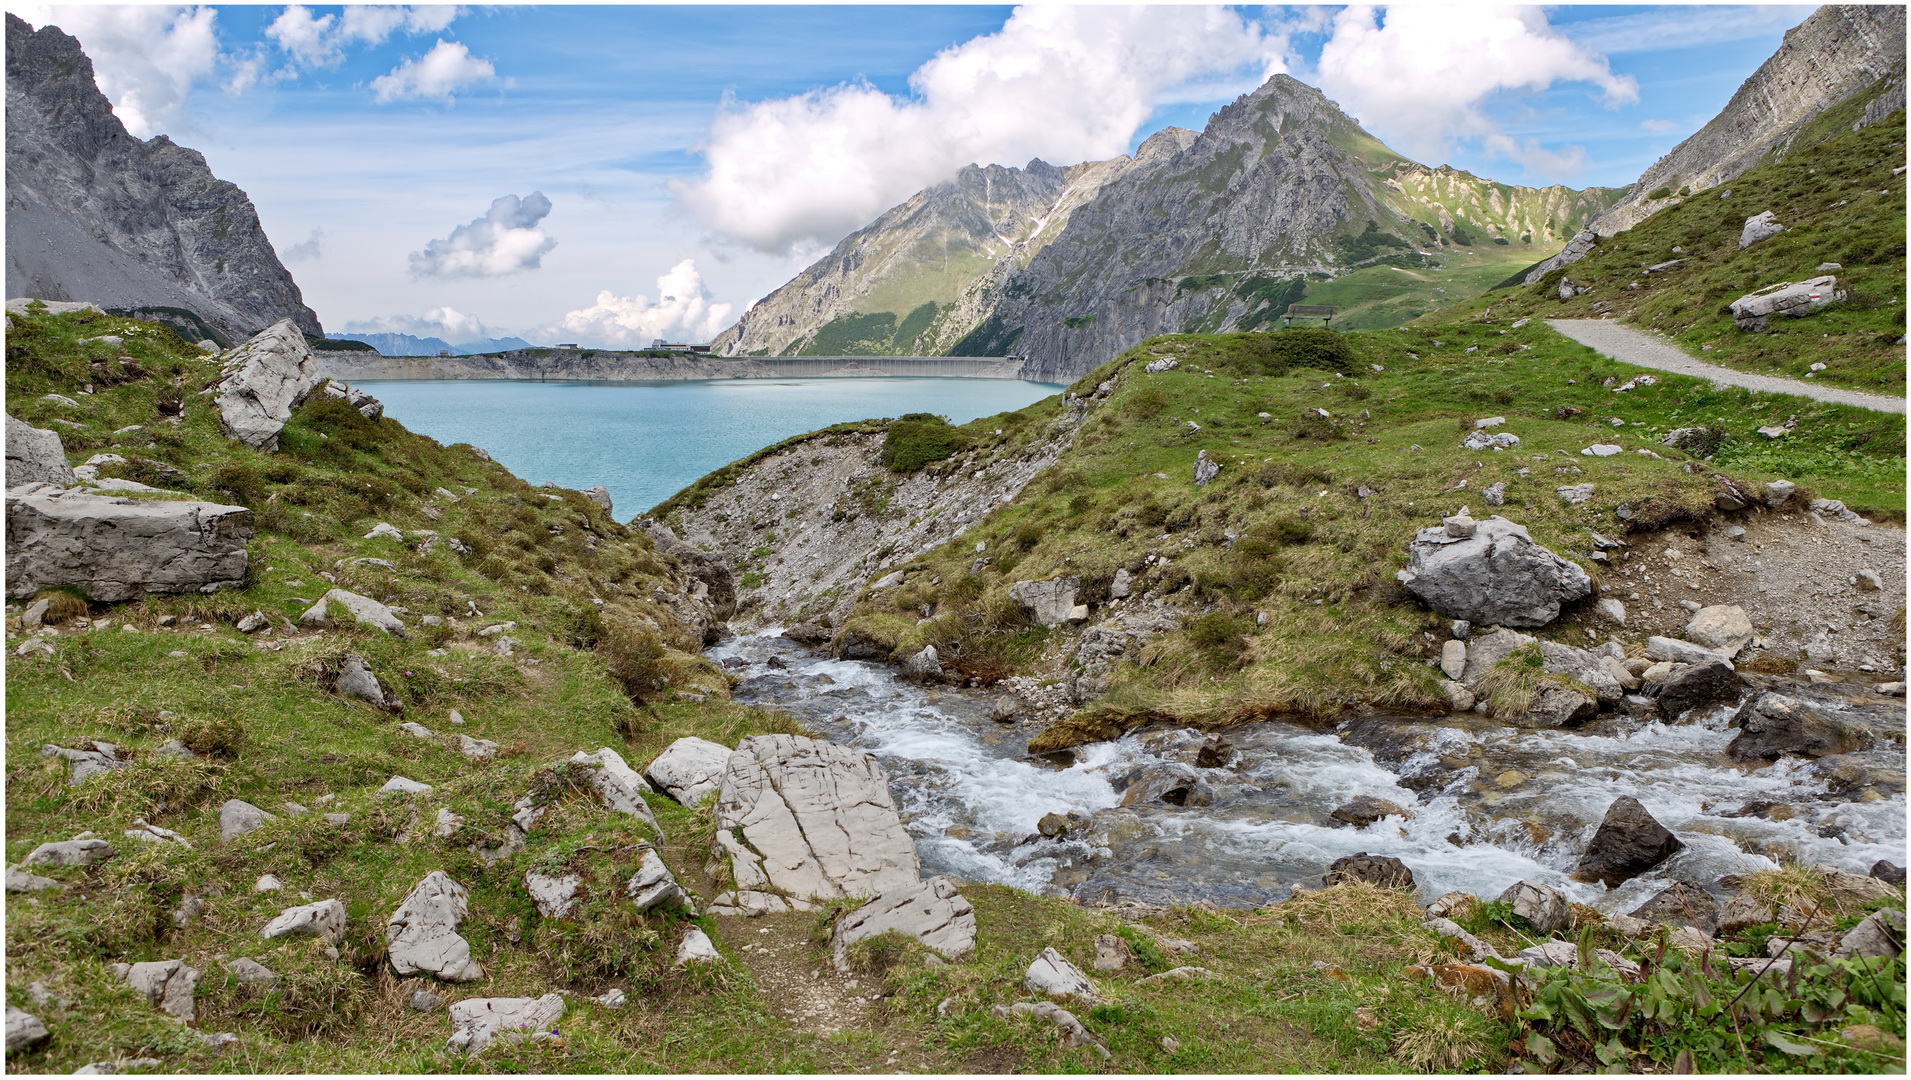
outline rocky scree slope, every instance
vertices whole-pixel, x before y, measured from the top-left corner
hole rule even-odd
[[[925,189],[843,240],[826,256],[755,305],[716,339],[715,348],[722,355],[940,355],[971,331],[979,320],[974,301],[992,275],[1025,264],[1038,248],[1058,235],[1069,214],[1123,171],[1184,146],[1194,133],[1170,128],[1150,138],[1134,156],[1059,168],[1037,159],[1022,168],[966,166],[951,182]]]
[[[1900,107],[1853,132],[1868,106],[1855,98],[1820,115],[1821,125],[1796,137],[1787,154],[1749,169],[1718,190],[1668,205],[1625,232],[1603,239],[1580,261],[1548,271],[1531,284],[1499,288],[1435,318],[1449,320],[1491,311],[1493,317],[1617,318],[1665,335],[1698,359],[1750,372],[1816,380],[1852,389],[1902,396],[1905,377],[1905,111]],[[1805,300],[1785,314],[1743,319],[1747,305],[1788,286]]]
[[[1525,281],[1530,284],[1555,268],[1577,262],[1597,241],[1626,231],[1677,200],[1718,187],[1773,156],[1783,157],[1822,113],[1846,101],[1862,97],[1860,110],[1843,122],[1860,128],[1904,107],[1905,11],[1903,5],[1824,5],[1786,34],[1782,45],[1742,85],[1718,115],[1647,169],[1618,202],[1595,217],[1564,251],[1527,271]]]
[[[15,15],[7,16],[7,257],[7,296],[90,302],[112,309],[177,309],[153,315],[177,320],[193,340],[208,334],[221,344],[234,343],[281,319],[290,318],[307,334],[322,338],[322,328],[261,228],[256,211],[243,191],[213,175],[201,153],[173,144],[164,134],[145,141],[130,136],[95,83],[92,64],[76,40],[52,25],[36,30]]]
[[[1201,134],[1167,128],[1144,141],[1134,157],[1058,170],[1038,162],[1023,170],[969,168],[955,182],[924,191],[844,241],[827,257],[758,304],[718,340],[726,352],[910,352],[1030,356],[1029,377],[1069,380],[1151,333],[1263,328],[1327,277],[1366,267],[1429,267],[1455,259],[1484,266],[1518,265],[1527,252],[1562,242],[1618,193],[1604,189],[1520,188],[1406,161],[1366,133],[1315,90],[1282,75],[1215,115]],[[1363,317],[1389,326],[1410,317],[1405,307],[1381,305]],[[1411,282],[1431,299],[1447,285],[1415,278]]]

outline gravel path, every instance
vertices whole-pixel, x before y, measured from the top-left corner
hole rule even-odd
[[[1611,320],[1553,319],[1546,322],[1558,332],[1613,359],[1650,368],[1709,379],[1717,383],[1738,386],[1757,391],[1792,394],[1829,402],[1886,412],[1905,414],[1906,399],[1828,387],[1802,380],[1743,373],[1703,362],[1644,332]]]

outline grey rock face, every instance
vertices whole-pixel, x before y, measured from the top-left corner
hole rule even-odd
[[[222,804],[220,811],[221,840],[229,841],[263,827],[266,823],[274,819],[273,815],[245,801],[234,799]]]
[[[899,933],[911,937],[950,961],[972,952],[977,937],[973,908],[948,877],[936,876],[909,887],[888,891],[872,898],[860,908],[843,916],[838,922],[830,943],[838,970],[848,971],[846,949],[856,942],[888,933]]]
[[[1028,991],[1054,998],[1072,999],[1090,1003],[1098,1000],[1098,993],[1091,980],[1056,950],[1050,946],[1044,950],[1025,972],[1024,985]]]
[[[370,598],[342,589],[333,588],[298,617],[300,625],[310,627],[322,626],[332,619],[342,616],[351,618],[356,624],[367,626],[401,638],[407,636],[406,627],[387,606]]]
[[[177,146],[163,134],[146,141],[131,137],[95,84],[93,66],[76,40],[55,27],[34,28],[17,17],[7,19],[7,296],[90,301],[116,308],[171,306],[193,311],[229,340],[238,340],[279,319],[292,318],[302,330],[320,336],[322,328],[273,250],[244,191],[213,176],[199,152]]]
[[[1016,582],[1010,589],[1010,598],[1020,604],[1033,620],[1043,625],[1052,626],[1085,620],[1089,614],[1087,605],[1076,603],[1080,587],[1080,577],[1069,575],[1050,579]]]
[[[1544,626],[1558,616],[1560,604],[1583,598],[1591,592],[1591,582],[1584,570],[1532,541],[1525,528],[1497,515],[1479,522],[1472,536],[1454,537],[1443,527],[1421,529],[1409,545],[1409,563],[1397,576],[1408,589],[1440,614],[1480,624],[1525,627]]]
[[[1621,796],[1612,803],[1572,876],[1580,881],[1599,881],[1611,889],[1652,868],[1686,846],[1654,818],[1638,800],[1630,796]]]
[[[428,874],[389,918],[387,928],[390,962],[397,975],[428,974],[452,983],[474,981],[483,977],[482,967],[470,957],[470,945],[456,930],[468,911],[468,892],[440,870]]]
[[[1769,209],[1748,219],[1744,222],[1738,246],[1742,250],[1760,241],[1779,234],[1784,231],[1784,226],[1779,224],[1774,213]]]
[[[718,830],[716,856],[730,858],[738,890],[773,888],[800,899],[866,897],[917,884],[921,871],[913,842],[900,822],[883,772],[872,757],[844,746],[796,736],[770,735],[745,738],[727,762],[716,807]]]
[[[9,488],[35,483],[46,483],[69,488],[77,482],[72,469],[66,460],[62,442],[56,432],[36,428],[9,415],[6,422],[5,486]]]
[[[1651,923],[1692,927],[1709,935],[1717,932],[1721,910],[1719,902],[1702,888],[1686,882],[1675,882],[1629,914]]]
[[[645,844],[641,852],[639,868],[626,884],[626,892],[639,912],[647,912],[662,907],[688,905],[688,897],[656,850]]]
[[[1702,664],[1726,659],[1721,653],[1694,643],[1655,635],[1648,638],[1645,656],[1649,660],[1689,664]]]
[[[112,857],[116,850],[106,841],[91,838],[47,843],[38,846],[25,857],[23,864],[29,866],[83,866],[92,865]]]
[[[500,1032],[549,1030],[563,1016],[564,1004],[563,996],[553,993],[537,998],[473,998],[453,1003],[448,1010],[455,1029],[445,1046],[449,1051],[474,1053],[481,1050]]]
[[[194,995],[201,972],[180,959],[115,966],[127,983],[162,1011],[189,1023],[197,1015]]]
[[[269,327],[221,357],[222,376],[215,399],[226,434],[255,450],[276,450],[279,434],[293,409],[325,381],[300,329],[288,318]]]
[[[600,507],[607,516],[612,515],[613,511],[612,499],[607,489],[602,484],[582,490],[584,494]]]
[[[1899,955],[1903,950],[1905,935],[1905,916],[1901,910],[1883,909],[1869,915],[1840,939],[1835,955],[1839,957],[1890,957]],[[8,1020],[11,1033],[11,1013]]]
[[[38,1018],[9,1004],[6,1011],[5,1050],[8,1055],[34,1047],[50,1038],[50,1032]]]
[[[1827,275],[1808,279],[1798,283],[1784,282],[1738,298],[1730,304],[1735,326],[1740,330],[1760,332],[1767,330],[1771,316],[1805,317],[1847,295],[1839,289],[1836,277]]]
[[[320,937],[335,946],[343,943],[348,915],[345,906],[335,898],[287,909],[268,923],[260,932],[261,938],[296,937]]]
[[[154,592],[212,591],[242,583],[247,565],[246,545],[253,533],[251,510],[199,501],[143,501],[95,495],[43,485],[10,488],[5,495],[7,596],[20,599],[54,586],[77,586],[96,602],[117,602]]]
[[[695,807],[708,795],[716,793],[720,787],[724,769],[732,750],[719,743],[696,737],[685,737],[675,741],[653,760],[646,770],[646,776],[656,786],[684,806]]]

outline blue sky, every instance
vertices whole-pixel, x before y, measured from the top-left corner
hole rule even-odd
[[[204,153],[217,174],[242,186],[327,329],[393,329],[463,340],[492,333],[613,345],[708,336],[876,213],[974,159],[1017,165],[1036,155],[1059,164],[1123,153],[1167,124],[1201,129],[1211,111],[1280,70],[1321,87],[1403,155],[1518,184],[1623,185],[1711,117],[1811,7],[1397,5],[1389,8],[530,6],[483,8],[92,7],[9,4],[9,11],[71,31],[93,56],[102,86],[136,135],[163,132]]]

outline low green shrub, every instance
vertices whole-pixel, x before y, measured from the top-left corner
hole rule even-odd
[[[969,445],[969,437],[940,417],[924,413],[911,413],[900,418],[889,426],[880,453],[880,461],[889,469],[898,473],[914,472],[928,465],[951,457]]]

